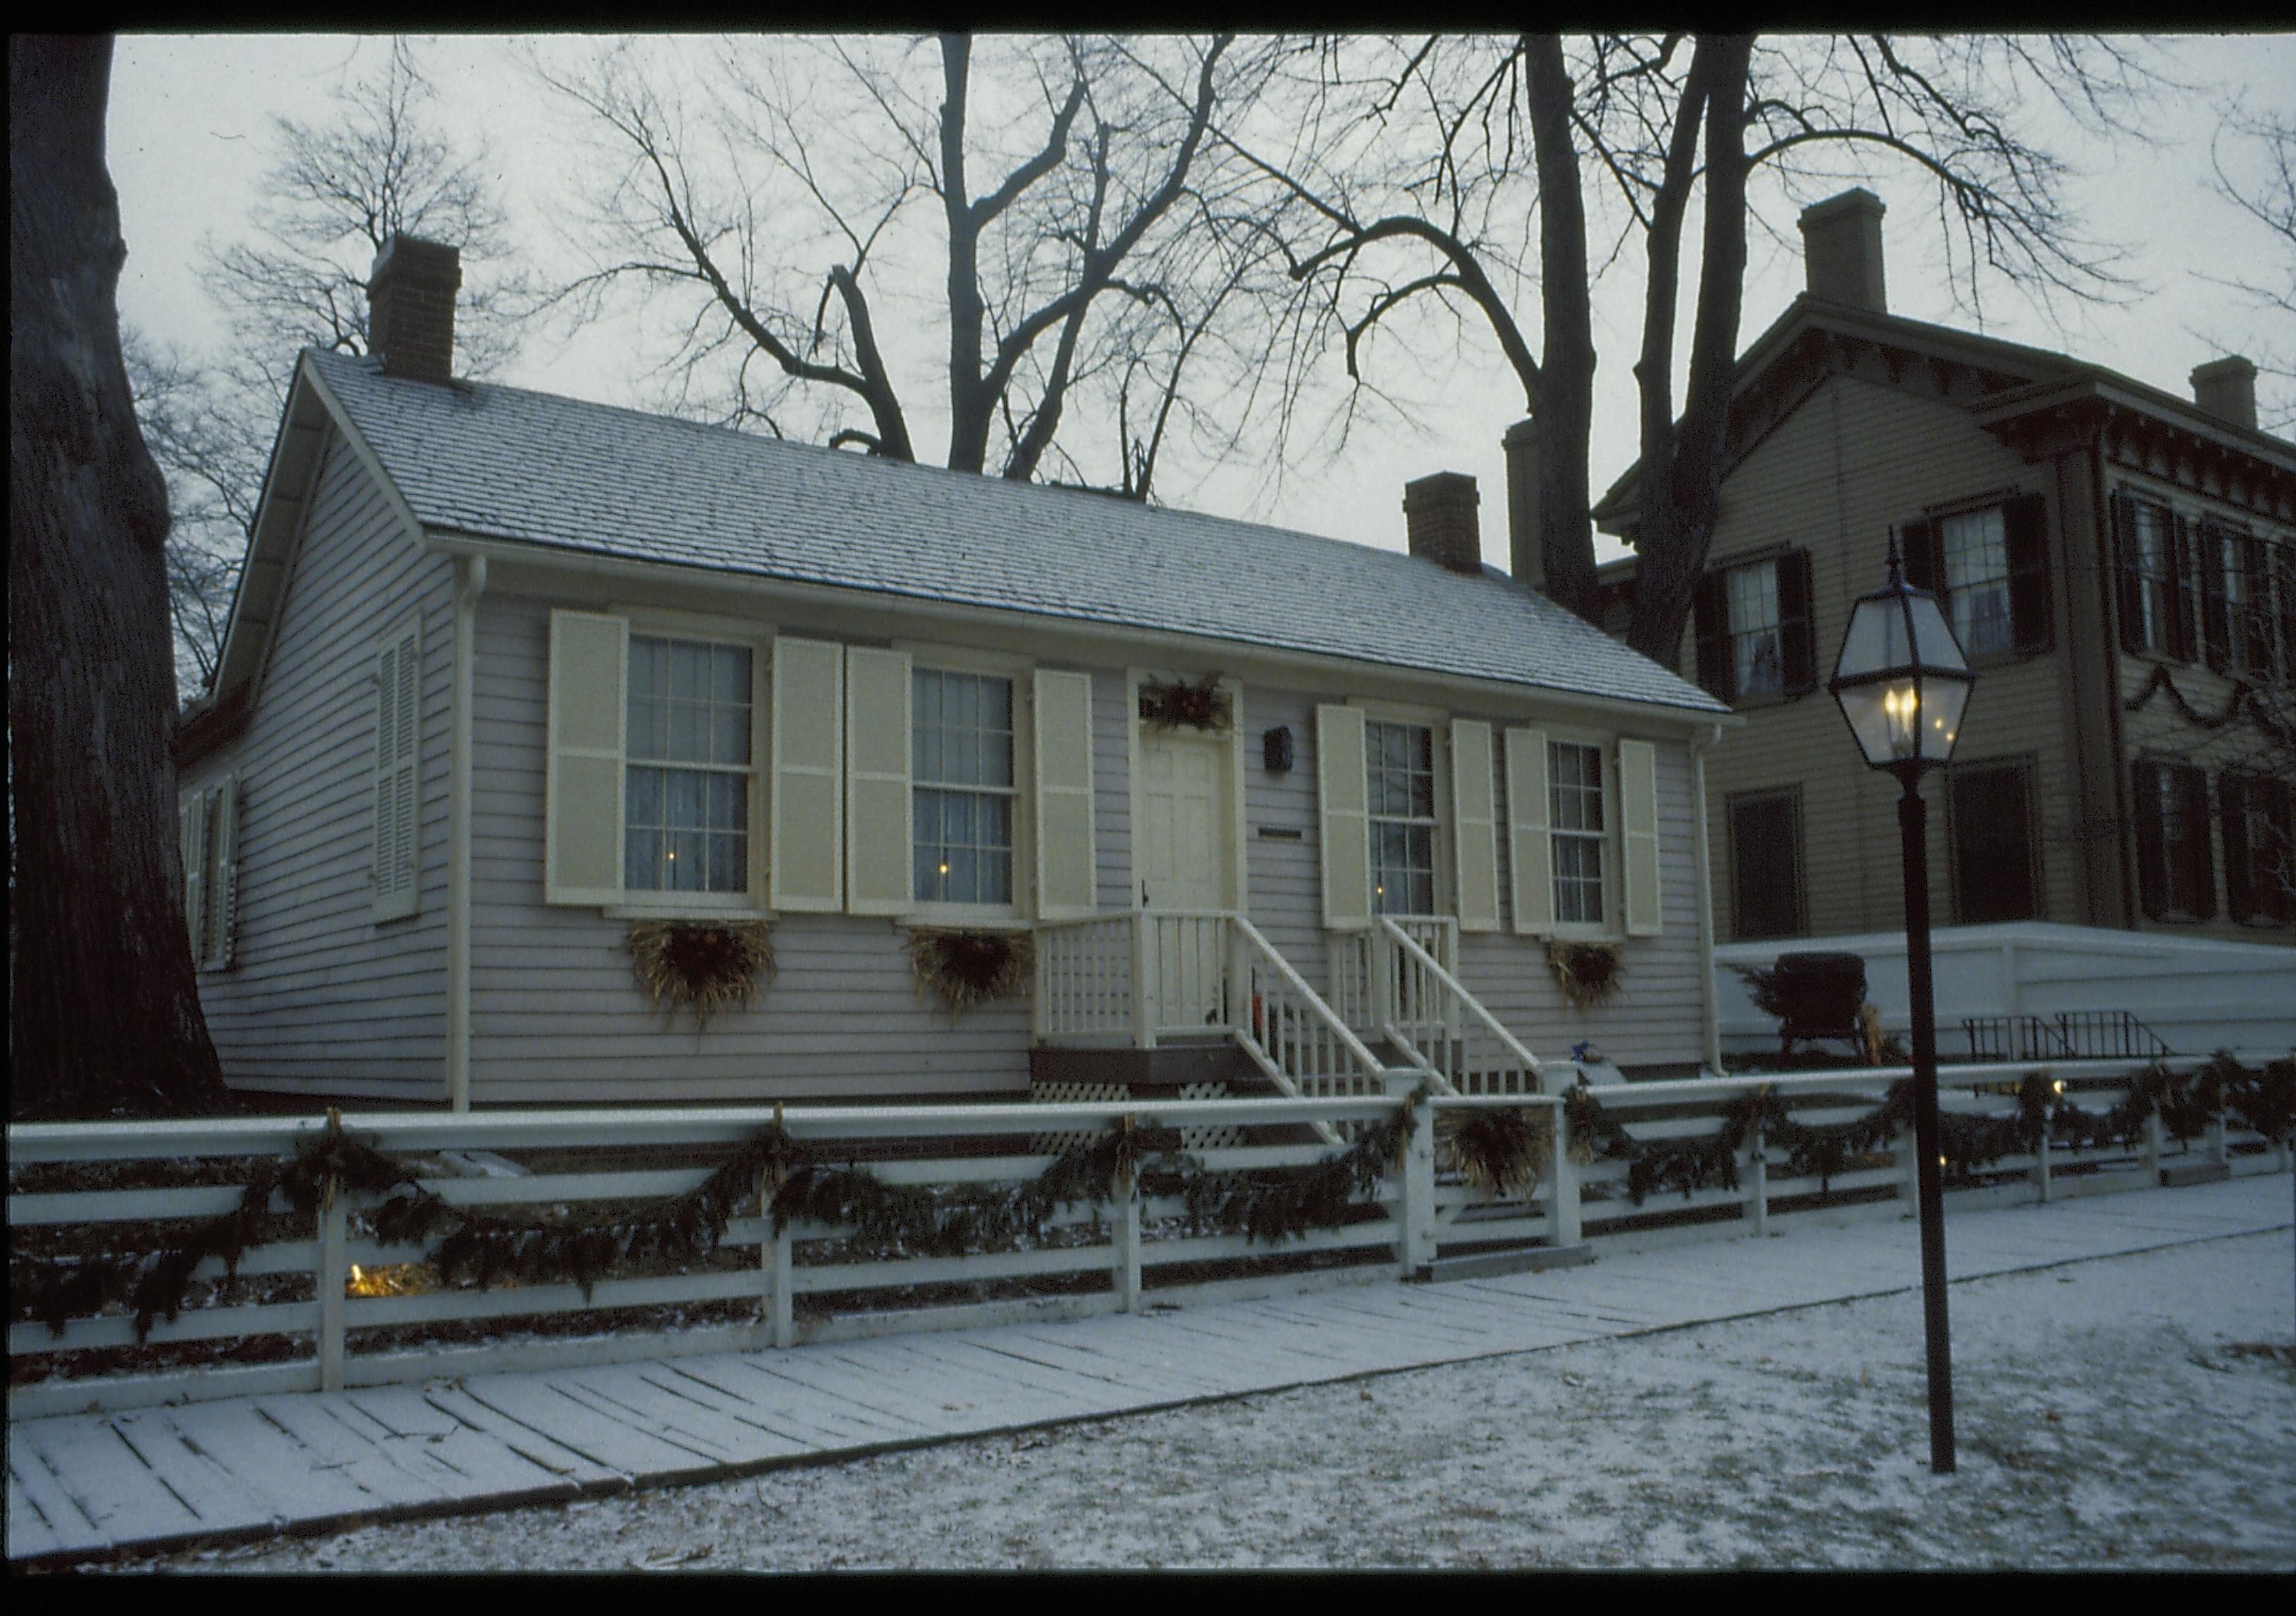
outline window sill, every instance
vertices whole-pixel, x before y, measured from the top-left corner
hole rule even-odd
[[[716,906],[668,903],[635,902],[604,906],[601,913],[609,920],[738,923],[742,922],[771,923],[776,917],[771,910],[748,903]]]
[[[1034,922],[1008,910],[998,909],[974,913],[959,908],[916,909],[892,918],[895,925],[910,930],[964,931],[1025,933],[1034,931]]]

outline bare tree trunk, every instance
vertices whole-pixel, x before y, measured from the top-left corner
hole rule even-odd
[[[115,292],[126,251],[102,150],[111,45],[107,38],[14,36],[10,42],[12,268],[10,701],[13,870],[11,939],[11,1114],[59,1116],[214,1110],[224,1099],[217,1062],[203,1021],[186,932],[170,743],[173,712],[164,542],[168,525],[165,487],[136,428],[120,349]]]
[[[1636,601],[1627,639],[1632,649],[1673,667],[1716,521],[1735,364],[1745,258],[1747,158],[1744,139],[1751,37],[1701,37],[1686,95],[1702,99],[1706,143],[1704,224],[1699,295],[1684,414],[1678,428],[1661,418],[1662,440],[1654,443],[1652,413],[1645,406],[1641,482],[1642,522],[1637,537]],[[1644,365],[1653,363],[1647,333]],[[1654,377],[1643,376],[1646,400]]]
[[[1535,422],[1539,470],[1538,497],[1545,590],[1549,596],[1591,622],[1598,619],[1600,600],[1594,558],[1589,484],[1593,381],[1596,357],[1591,334],[1591,300],[1578,154],[1571,136],[1571,85],[1566,74],[1559,35],[1527,36],[1529,105],[1539,181],[1544,340]]]

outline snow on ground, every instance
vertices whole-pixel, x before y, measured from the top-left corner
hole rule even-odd
[[[2282,1231],[1964,1284],[1950,1292],[1960,1472],[1930,1472],[1920,1295],[1832,1304],[1748,1319],[630,1496],[146,1559],[128,1569],[257,1571],[1146,1567],[2296,1567],[2296,1399],[2290,1235]]]

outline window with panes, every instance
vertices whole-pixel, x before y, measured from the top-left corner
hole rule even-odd
[[[632,890],[738,894],[749,890],[750,797],[754,785],[752,651],[745,646],[631,636],[627,644],[624,887]]]
[[[2125,648],[2189,660],[2193,652],[2183,572],[2183,551],[2174,513],[2169,507],[2123,494],[2118,502],[2122,535],[2122,625]]]
[[[1729,804],[1734,934],[1738,939],[1792,936],[1804,931],[1799,793],[1791,791],[1752,793],[1731,799]]]
[[[1727,620],[1734,691],[1742,697],[1778,693],[1783,687],[1783,660],[1777,573],[1775,563],[1767,563],[1734,569],[1726,575]]]
[[[1370,838],[1376,913],[1425,915],[1435,913],[1435,869],[1436,816],[1432,727],[1372,721],[1365,725]]]
[[[2039,914],[2032,816],[2031,770],[2025,762],[1980,766],[1956,763],[1948,771],[1947,783],[1956,914],[1964,924],[2037,918]]]
[[[2149,918],[2185,921],[2206,920],[2214,914],[2215,879],[2208,815],[2208,790],[2203,771],[2186,766],[2144,760],[2133,767],[2133,787],[2141,902]]]
[[[2010,571],[2005,509],[1997,506],[1939,520],[1938,544],[1943,568],[1946,601],[1955,633],[1965,654],[1974,656],[2012,651],[2016,644],[2012,615]]]
[[[1550,831],[1552,841],[1554,914],[1558,923],[1599,924],[1605,919],[1603,884],[1603,851],[1607,835],[1603,748],[1556,741],[1550,743]]]
[[[1013,900],[1013,854],[1015,817],[1013,685],[1010,677],[917,668],[912,674],[913,895],[918,902],[1009,906]]]

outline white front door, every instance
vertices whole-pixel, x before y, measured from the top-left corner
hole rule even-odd
[[[1229,738],[1190,730],[1144,731],[1141,735],[1140,823],[1134,828],[1141,906],[1151,912],[1150,981],[1152,1024],[1163,1033],[1219,1026],[1224,1020],[1221,988],[1225,947],[1225,928],[1215,920],[1185,920],[1182,915],[1230,908],[1233,856]]]

